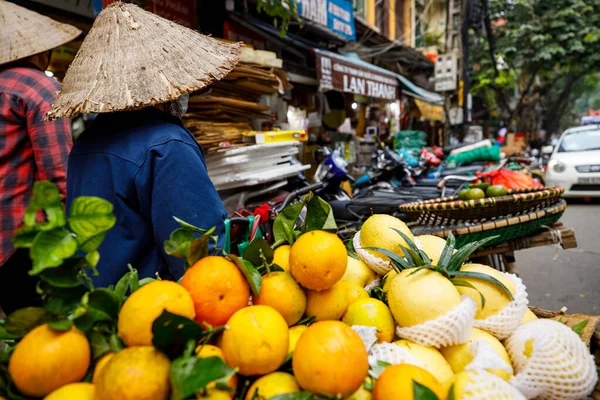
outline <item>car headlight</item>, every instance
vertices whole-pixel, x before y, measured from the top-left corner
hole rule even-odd
[[[551,159],[548,163],[548,168],[558,173],[564,172],[566,169],[566,164],[563,163],[555,159]]]

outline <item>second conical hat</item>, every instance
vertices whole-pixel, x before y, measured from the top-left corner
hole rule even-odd
[[[60,96],[47,116],[48,119],[69,118],[81,113],[100,113],[139,109],[173,100],[184,94],[200,90],[216,80],[223,78],[240,60],[240,44],[225,43],[198,33],[133,5],[118,2],[110,5],[99,14],[64,78]]]
[[[82,32],[73,26],[55,21],[45,16],[4,0],[0,0],[0,65],[18,60],[33,55],[47,51],[71,41],[77,37]]]

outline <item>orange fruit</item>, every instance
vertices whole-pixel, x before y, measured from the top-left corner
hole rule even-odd
[[[253,296],[253,305],[266,305],[272,307],[282,315],[290,327],[301,319],[306,309],[306,296],[304,292],[289,273],[279,271],[277,272],[272,272],[262,277],[262,285],[259,293],[259,297]]]
[[[348,300],[348,307],[355,302],[362,299],[366,299],[370,298],[369,293],[361,286],[353,282],[340,281],[335,285],[341,285],[346,289]]]
[[[239,374],[247,376],[262,375],[275,371],[282,365],[287,355],[289,344],[289,333],[288,326],[284,318],[274,309],[268,306],[260,305],[255,305],[238,310],[227,322],[227,327],[222,338],[222,348],[227,364],[234,368],[238,368]]]
[[[287,356],[288,354],[288,356],[293,353],[296,347],[298,341],[301,336],[308,328],[308,326],[304,325],[298,325],[289,328],[289,344]]]
[[[345,282],[338,282],[329,289],[320,291],[307,290],[307,298],[306,317],[315,317],[315,321],[334,320],[340,320],[348,307],[349,302],[348,297],[348,291],[345,285],[342,284]]]
[[[95,387],[93,384],[84,382],[77,382],[68,384],[57,389],[44,398],[44,400],[93,400],[94,398]],[[1,396],[0,399],[4,399]]]
[[[243,275],[235,264],[223,257],[211,256],[200,259],[184,273],[181,285],[189,291],[194,302],[196,315],[195,320],[201,324],[207,323],[214,326],[224,325],[235,312],[248,305],[250,294],[249,287]]]
[[[280,395],[299,392],[300,390],[294,376],[287,373],[277,371],[263,376],[256,380],[250,387],[246,395],[245,400],[267,400]]]
[[[128,347],[135,346],[148,346],[152,344],[152,325],[155,319],[165,310],[192,319],[195,315],[194,306],[191,295],[180,285],[172,281],[160,280],[144,285],[134,292],[124,303],[118,316],[118,333]]]
[[[376,299],[371,298],[367,298],[355,302],[349,306],[342,320],[345,323],[350,326],[356,325],[376,327],[377,331],[376,335],[379,342],[390,342],[393,340],[395,331],[395,323],[392,315],[388,307],[382,302]]]
[[[94,368],[93,376],[92,377],[92,383],[96,383],[96,382],[101,371],[114,356],[116,354],[113,352],[107,352],[98,360]]]
[[[441,384],[427,371],[421,368],[407,364],[391,365],[386,368],[376,381],[373,390],[373,400],[414,400],[414,381],[428,388],[436,395],[439,400],[446,400],[446,393]]]
[[[115,355],[102,370],[99,375],[96,384],[95,400],[134,400],[147,399],[164,400],[168,399],[170,390],[169,377],[170,362],[167,356],[151,346],[138,346],[124,349]]]
[[[367,376],[369,368],[366,349],[359,335],[344,323],[337,321],[322,321],[313,324],[303,333],[298,342],[292,358],[292,363],[294,374],[299,385],[305,390],[312,392],[330,395],[347,397],[357,391]]]
[[[81,381],[86,373],[91,361],[90,347],[85,335],[74,327],[66,331],[54,331],[45,324],[39,326],[28,332],[18,344],[10,357],[8,369],[15,385],[23,395],[34,397],[44,397],[56,389],[70,383]]]
[[[306,288],[318,291],[330,288],[342,278],[345,272],[348,260],[345,246],[341,240],[337,235],[323,231],[310,231],[299,237],[292,247],[290,253],[290,270],[296,281]]]
[[[201,345],[196,348],[196,355],[200,358],[204,358],[217,357],[225,362],[223,351],[218,347],[213,345],[205,344],[206,345]],[[237,388],[238,377],[235,374],[228,380],[227,385],[233,390],[230,392],[223,391],[232,399]],[[212,393],[219,389],[214,389],[217,384],[213,382],[206,386],[207,394],[209,395],[218,396]]]
[[[278,247],[274,250],[273,259],[273,263],[279,266],[286,272],[290,272],[289,260],[291,245],[283,245]]]

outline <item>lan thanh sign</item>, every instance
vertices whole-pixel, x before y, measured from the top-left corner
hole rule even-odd
[[[375,66],[333,53],[316,49],[315,51],[317,72],[320,83],[321,90],[333,90],[394,101],[398,98],[398,81],[395,74],[386,71]]]

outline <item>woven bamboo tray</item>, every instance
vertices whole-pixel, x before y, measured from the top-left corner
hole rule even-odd
[[[566,200],[560,200],[557,204],[540,210],[517,216],[502,218],[486,222],[473,224],[464,224],[456,226],[415,226],[411,227],[413,234],[418,235],[428,234],[446,238],[452,232],[456,239],[456,247],[459,248],[469,243],[493,236],[498,236],[486,244],[486,247],[491,247],[512,240],[518,239],[536,234],[547,226],[549,227],[559,220],[566,208]]]
[[[406,216],[420,225],[457,225],[463,223],[483,222],[503,217],[519,215],[542,209],[557,203],[565,189],[555,187],[541,189],[533,188],[514,190],[509,190],[506,196],[493,197],[475,200],[459,200],[456,196],[409,203],[400,205],[400,209]]]
[[[586,320],[588,321],[581,333],[581,338],[590,348],[591,352],[594,356],[597,365],[600,369],[600,331],[597,326],[600,322],[600,316],[587,315],[581,314],[575,314],[571,315],[565,314],[559,311],[550,311],[532,307],[529,308],[540,318],[554,319],[563,323],[571,327]],[[594,391],[588,399],[600,400],[600,382],[598,382]]]

